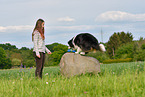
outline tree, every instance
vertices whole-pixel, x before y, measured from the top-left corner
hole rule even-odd
[[[138,49],[137,48],[137,44],[132,42],[133,43],[128,43],[123,45],[119,47],[118,48],[116,51],[115,56],[113,56],[117,59],[120,59],[133,58],[135,53],[136,53]]]
[[[23,47],[19,50],[29,50],[29,48],[25,47]]]
[[[0,44],[0,48],[1,47],[5,50],[7,50],[18,49],[18,47],[17,49],[15,45],[11,45],[10,43],[5,43],[7,44]]]
[[[27,49],[23,50],[22,49],[20,50],[21,54],[21,61],[22,65],[26,65],[24,66],[29,67],[35,66],[35,59],[33,55],[33,49],[29,50],[30,49],[25,50]]]
[[[60,44],[58,43],[52,43],[54,44],[46,45],[47,49],[48,47],[50,51],[53,52],[54,52],[54,49],[53,48],[58,45]]]
[[[6,57],[6,54],[3,48],[1,46],[0,49],[0,69],[8,69],[12,67],[10,59]]]
[[[114,56],[115,52],[115,51],[119,46],[121,43],[119,37],[120,36],[116,33],[114,33],[110,38],[107,44],[107,51],[110,57],[113,56]]]
[[[68,47],[67,46],[62,44],[59,44],[53,47],[53,53],[51,55],[47,55],[46,53],[46,57],[45,66],[56,65],[58,65],[63,54],[67,52]]]
[[[139,41],[143,41],[145,39],[142,37],[140,37]]]
[[[108,43],[107,44],[107,51],[110,57],[111,57],[112,59],[115,54],[115,52],[118,48],[120,46],[129,42],[132,42],[133,38],[133,37],[132,33],[126,32],[128,33],[122,32],[117,32],[119,33],[114,33],[109,39]]]
[[[145,50],[140,50],[134,55],[134,59],[132,60],[137,61],[145,61]]]
[[[13,58],[12,61],[13,66],[20,66],[21,64],[21,60],[16,58]]]
[[[129,42],[132,42],[133,38],[133,37],[132,33],[126,32],[128,33],[122,32],[119,33],[118,31],[118,33],[121,44],[125,44]]]
[[[58,46],[54,46],[53,50],[56,51],[60,51],[61,50],[65,52],[67,51],[68,47],[68,46],[61,44],[56,45]]]
[[[144,50],[145,50],[145,44],[142,44],[141,48]]]

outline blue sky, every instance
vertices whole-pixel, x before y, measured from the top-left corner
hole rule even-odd
[[[32,48],[33,44],[31,40],[31,35],[37,19],[41,18],[45,20],[45,31],[46,41],[45,39],[46,44],[50,44],[56,42],[60,43],[65,44],[67,45],[67,41],[79,33],[84,32],[89,32],[95,36],[98,40],[100,42],[106,42],[108,41],[110,36],[115,32],[119,32],[123,31],[126,32],[130,32],[133,34],[134,40],[138,40],[141,36],[145,38],[145,0],[69,0],[14,0],[0,0],[0,43],[12,43],[10,44],[15,45],[19,48],[24,47]],[[102,28],[103,36],[103,41],[101,38],[101,30]]]

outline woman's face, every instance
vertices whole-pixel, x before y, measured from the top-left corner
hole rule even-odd
[[[44,21],[42,24],[42,28],[44,28]]]

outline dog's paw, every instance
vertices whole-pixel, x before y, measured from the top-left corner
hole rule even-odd
[[[85,52],[80,52],[81,55],[85,55]]]

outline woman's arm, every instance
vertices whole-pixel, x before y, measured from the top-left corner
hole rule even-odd
[[[45,45],[45,49],[48,54],[51,54],[51,52]]]
[[[34,47],[36,54],[36,56],[40,58],[40,54],[38,48],[38,44],[39,32],[35,31],[34,34],[33,39],[34,37]]]

